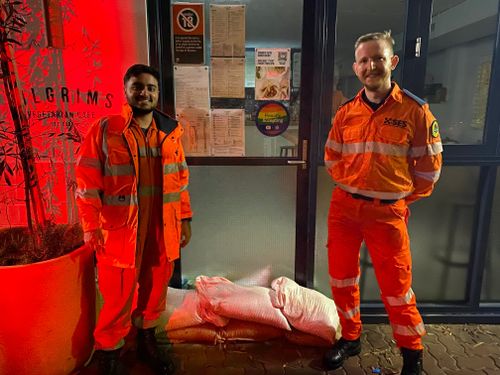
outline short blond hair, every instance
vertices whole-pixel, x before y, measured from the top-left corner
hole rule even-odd
[[[368,33],[360,36],[356,41],[354,45],[354,51],[356,51],[360,44],[370,41],[382,40],[386,42],[387,44],[391,49],[392,53],[394,53],[394,48],[395,42],[391,35],[391,31],[389,29],[388,31]]]

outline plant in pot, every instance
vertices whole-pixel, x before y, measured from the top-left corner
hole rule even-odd
[[[95,290],[93,260],[93,253],[88,247],[83,246],[81,230],[78,225],[56,224],[49,220],[37,170],[37,156],[30,131],[30,123],[25,106],[16,64],[14,47],[19,44],[15,37],[21,34],[26,22],[22,1],[0,0],[0,70],[4,96],[8,105],[11,119],[0,123],[0,181],[14,189],[21,190],[20,194],[26,216],[26,227],[4,227],[0,231],[0,294],[1,302],[0,337],[0,374],[68,374],[83,364],[92,352],[92,334],[95,317]],[[14,202],[5,198],[0,204],[9,205]]]

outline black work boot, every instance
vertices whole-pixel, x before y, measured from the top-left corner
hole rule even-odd
[[[139,360],[146,362],[149,366],[156,374],[169,375],[174,374],[175,370],[174,364],[167,354],[161,352],[157,345],[155,334],[155,328],[150,328],[148,329],[138,329],[137,334],[137,352]]]
[[[358,355],[361,351],[361,343],[359,338],[355,340],[345,340],[344,338],[340,338],[334,345],[331,349],[326,352],[323,358],[323,362],[328,370],[333,370],[338,368],[342,366],[343,362],[348,358],[352,356]]]
[[[402,370],[401,375],[421,375],[423,367],[423,350],[413,350],[405,348],[400,348],[403,358],[403,366]]]
[[[96,350],[94,354],[96,356],[98,363],[98,375],[128,375],[128,371],[124,364],[120,361],[120,353],[121,349],[117,349],[115,350]]]

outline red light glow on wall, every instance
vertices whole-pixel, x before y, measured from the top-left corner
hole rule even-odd
[[[20,40],[22,47],[16,47],[16,64],[22,87],[23,98],[28,112],[33,141],[39,157],[37,168],[42,182],[48,215],[56,222],[74,222],[78,220],[73,198],[74,190],[74,161],[79,138],[84,135],[89,125],[103,115],[119,112],[124,99],[123,90],[123,74],[129,66],[135,63],[147,63],[147,31],[145,9],[145,2],[133,0],[100,1],[96,0],[26,0],[24,4],[29,13],[27,29]],[[0,226],[13,226],[24,225],[26,221],[24,203],[21,198],[23,186],[21,173],[16,171],[16,158],[5,158],[14,172],[8,182],[0,178]],[[0,88],[0,126],[8,130],[12,121],[3,92]],[[0,139],[0,147],[9,141]]]

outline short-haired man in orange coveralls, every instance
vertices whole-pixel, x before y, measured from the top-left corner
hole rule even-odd
[[[392,73],[400,59],[393,52],[394,42],[389,32],[378,32],[360,36],[355,44],[355,60],[353,70],[364,87],[355,97],[344,103],[336,113],[325,148],[325,164],[336,185],[333,191],[328,218],[328,251],[330,284],[342,327],[342,338],[323,356],[327,369],[339,368],[349,356],[358,355],[361,349],[360,338],[362,327],[360,316],[359,269],[360,244],[365,241],[369,252],[396,343],[403,356],[402,374],[422,374],[422,337],[425,333],[424,324],[416,306],[416,299],[411,287],[412,279],[410,245],[407,224],[410,203],[430,195],[440,175],[442,160],[442,147],[437,122],[424,101],[390,81]]]
[[[85,242],[96,250],[98,285],[104,302],[98,318],[94,333],[96,354],[100,374],[121,374],[129,372],[120,360],[120,350],[133,322],[138,329],[137,338],[137,352],[139,359],[145,361],[157,374],[174,374],[174,367],[170,358],[157,347],[155,336],[155,328],[161,313],[165,309],[168,284],[173,272],[173,261],[179,257],[180,247],[186,246],[191,236],[190,220],[192,215],[188,190],[188,171],[180,139],[183,133],[182,127],[173,119],[156,110],[159,93],[159,73],[147,65],[135,64],[128,69],[124,77],[124,90],[127,103],[123,105],[121,114],[106,116],[95,122],[90,128],[78,155],[76,171],[77,185],[77,202],[84,233]]]

